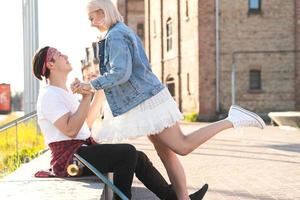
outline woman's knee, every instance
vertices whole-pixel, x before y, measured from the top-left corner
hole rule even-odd
[[[162,149],[160,148],[156,149],[159,156],[160,157],[171,157],[174,153],[179,155],[184,156],[188,155],[192,150],[187,144],[180,144],[180,145],[168,147]]]
[[[176,148],[175,147],[174,152],[181,156],[185,156],[189,154],[190,152],[191,154],[191,150],[192,151],[190,147],[186,146],[181,146],[180,148]]]
[[[185,156],[192,152],[193,149],[192,149],[188,143],[186,143],[183,141],[180,145],[174,146],[172,150],[177,154],[181,156]]]
[[[178,141],[175,143],[168,145],[168,144],[161,146],[163,145],[158,146],[156,149],[157,151],[159,156],[170,156],[170,154],[175,153],[179,155],[184,156],[188,154],[193,150],[190,146],[185,140],[185,138],[182,138],[182,140]]]
[[[157,148],[156,150],[157,154],[160,158],[162,161],[166,162],[171,161],[176,158],[176,153],[174,151],[167,147],[162,147],[164,148]]]
[[[160,158],[165,157],[170,157],[171,152],[172,153],[175,153],[179,155],[184,156],[188,154],[194,150],[190,147],[190,146],[187,140],[187,137],[181,132],[179,136],[180,137],[176,137],[175,141],[170,140],[170,139],[172,136],[165,137],[157,136],[153,136],[149,137],[150,141],[153,143],[156,150]]]

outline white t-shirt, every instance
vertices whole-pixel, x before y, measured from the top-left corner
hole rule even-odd
[[[48,85],[40,90],[37,102],[37,110],[38,122],[41,129],[44,135],[47,146],[49,143],[72,139],[58,130],[54,125],[55,121],[57,120],[68,112],[75,113],[79,105],[79,102],[75,95],[71,92],[58,87]],[[91,133],[85,121],[78,134],[75,139],[82,139],[84,140],[91,136]]]

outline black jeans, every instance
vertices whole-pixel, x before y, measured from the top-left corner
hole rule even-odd
[[[78,154],[84,158],[92,164],[96,168],[100,171],[105,173],[108,172],[113,172],[113,180],[115,185],[130,199],[131,197],[131,189],[134,172],[136,176],[144,185],[161,199],[165,199],[172,191],[171,187],[162,176],[154,167],[151,162],[146,155],[142,152],[136,151],[135,147],[129,144],[95,144],[97,145],[83,146],[78,150]],[[120,199],[116,194],[114,199]]]

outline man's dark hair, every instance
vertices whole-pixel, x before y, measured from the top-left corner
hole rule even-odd
[[[43,66],[45,61],[47,52],[50,47],[48,46],[46,46],[37,51],[33,58],[32,64],[33,66],[33,71],[34,75],[37,79],[42,80],[42,76],[43,76],[47,79],[48,78],[50,74],[50,70],[47,68],[46,67],[46,71],[44,75],[42,73]]]

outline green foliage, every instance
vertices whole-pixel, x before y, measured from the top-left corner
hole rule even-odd
[[[21,123],[16,127],[12,127],[4,131],[0,132],[0,177],[15,170],[19,167],[21,163],[27,162],[36,156],[39,152],[45,148],[44,143],[44,139],[42,135],[39,131],[36,126],[36,122],[34,120],[30,120],[27,122]]]
[[[193,122],[197,122],[198,117],[198,113],[194,112],[184,115],[184,121]]]

